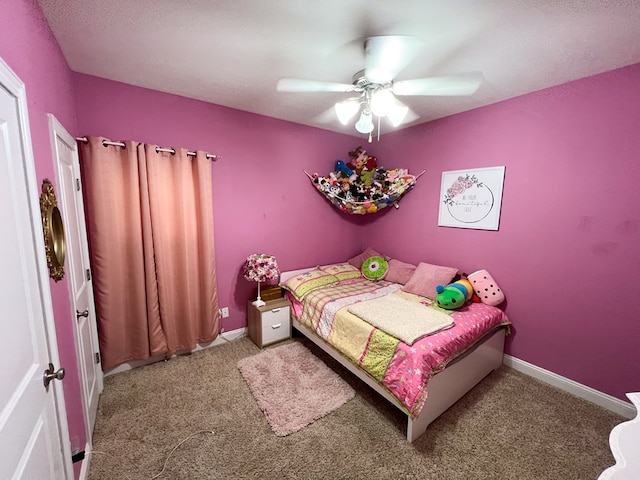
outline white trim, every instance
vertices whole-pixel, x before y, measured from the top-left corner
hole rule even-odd
[[[90,442],[85,443],[85,456],[81,464],[81,468],[79,474],[78,480],[86,480],[88,477],[90,469],[90,465],[92,446]]]
[[[226,332],[222,332],[216,340],[208,346],[215,346],[247,336],[249,330],[245,327],[239,329],[233,330]],[[201,349],[206,348],[198,346],[197,349]]]
[[[213,342],[202,345],[200,344],[196,345],[196,348],[192,350],[192,353],[227,343],[238,339],[247,335],[247,327],[221,333]],[[143,360],[128,362],[120,365],[104,373],[105,377],[157,362],[165,360],[164,354]],[[176,356],[175,354],[172,358]]]
[[[636,408],[630,403],[604,393],[532,364],[509,355],[505,354],[503,358],[503,364],[520,372],[535,378],[562,390],[630,419],[636,417]]]

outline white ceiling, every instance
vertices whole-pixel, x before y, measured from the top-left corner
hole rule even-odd
[[[214,103],[267,116],[354,135],[353,124],[343,127],[337,120],[330,106],[349,95],[337,93],[277,93],[276,82],[283,77],[350,83],[354,73],[364,68],[364,38],[377,35],[396,34],[416,36],[425,45],[413,62],[397,76],[397,80],[482,71],[486,81],[472,97],[402,97],[419,116],[412,124],[425,122],[565,82],[640,62],[640,0],[312,0],[39,0],[45,14],[69,64],[74,71]]]

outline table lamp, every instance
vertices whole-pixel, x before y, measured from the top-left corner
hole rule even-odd
[[[277,279],[280,273],[278,267],[275,257],[271,255],[263,254],[251,254],[245,261],[243,268],[244,277],[248,280],[258,282],[258,288],[257,299],[252,304],[258,307],[264,306],[266,303],[260,298],[260,283],[265,281]]]

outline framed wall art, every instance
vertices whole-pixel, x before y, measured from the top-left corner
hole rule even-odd
[[[438,224],[439,226],[491,230],[498,230],[501,206],[505,167],[493,167],[443,172],[442,177]]]

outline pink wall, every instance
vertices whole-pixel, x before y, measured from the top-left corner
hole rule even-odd
[[[0,20],[0,56],[21,79],[26,86],[31,133],[38,186],[45,177],[55,182],[55,176],[47,114],[52,112],[72,135],[76,128],[76,116],[71,72],[35,0],[4,0]],[[86,440],[74,340],[72,310],[70,305],[69,286],[66,278],[57,283],[50,281],[51,291],[61,365],[66,369],[67,374],[64,381],[65,400],[72,446],[72,451],[83,450]]]
[[[251,253],[270,253],[275,255],[282,270],[299,268],[325,262],[343,261],[359,251],[362,219],[344,215],[332,207],[313,187],[302,171],[329,173],[338,158],[344,158],[358,143],[358,139],[172,95],[81,74],[74,74],[79,131],[80,135],[102,135],[114,140],[129,139],[160,145],[200,149],[223,156],[213,167],[215,241],[220,307],[230,307],[230,317],[222,320],[222,327],[227,331],[246,326],[246,301],[253,296],[256,284],[245,280],[240,271],[244,259]]]
[[[514,323],[513,334],[509,339],[506,353],[624,400],[624,393],[639,390],[640,308],[633,279],[640,266],[640,161],[640,64],[538,92],[385,136],[375,151],[395,166],[408,166],[414,171],[428,170],[402,202],[399,210],[385,216],[367,230],[383,253],[411,262],[426,261],[456,266],[467,273],[486,267],[505,291],[508,304],[506,311]],[[500,231],[478,231],[437,226],[441,175],[442,171],[506,165]]]

